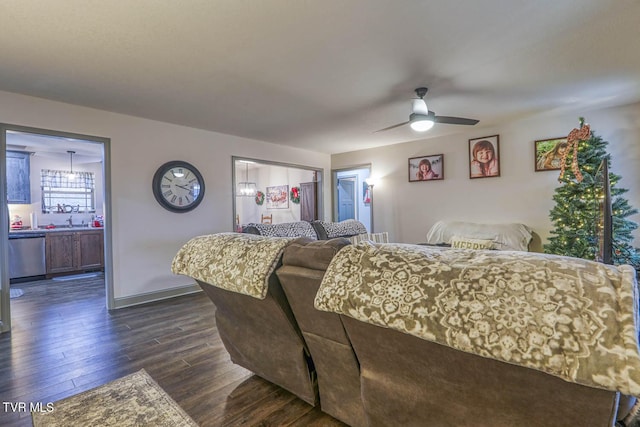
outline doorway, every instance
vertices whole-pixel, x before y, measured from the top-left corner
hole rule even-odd
[[[0,223],[8,225],[0,227],[0,332],[10,331],[11,325],[10,300],[14,286],[14,297],[20,297],[18,290],[21,279],[10,276],[20,275],[10,264],[10,241],[22,234],[30,238],[32,233],[43,234],[57,228],[60,236],[72,234],[78,241],[77,247],[85,247],[85,232],[91,233],[89,237],[95,241],[93,234],[101,234],[97,247],[104,267],[106,306],[110,310],[114,305],[113,298],[110,213],[110,140],[106,138],[12,125],[0,124],[0,162],[6,166],[5,173],[1,174],[0,199],[8,201],[0,211]],[[46,187],[45,178],[54,176],[58,172],[74,184]],[[21,158],[24,163],[16,170],[14,156]],[[29,256],[40,263],[41,250]],[[26,280],[45,277],[39,274]],[[15,265],[15,250],[11,255]],[[62,230],[57,227],[69,227]]]
[[[371,171],[370,164],[346,169],[339,169],[333,170],[333,180],[334,184],[333,197],[334,204],[333,215],[335,220],[342,221],[349,219],[355,219],[363,223],[368,230],[372,232],[371,226],[372,222],[372,200],[369,195],[368,187],[365,180],[369,178]]]
[[[356,190],[357,176],[345,176],[337,178],[337,196],[338,214],[337,221],[343,221],[349,219],[356,219],[357,210],[356,197]]]
[[[232,156],[232,182],[234,195],[233,206],[233,230],[240,231],[248,224],[268,222],[274,224],[304,220],[311,221],[317,219],[322,219],[323,206],[322,201],[323,173],[322,169],[307,166],[256,159]],[[309,200],[305,200],[305,196],[310,196]]]

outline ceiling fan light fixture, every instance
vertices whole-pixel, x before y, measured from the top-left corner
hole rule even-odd
[[[391,130],[409,124],[414,131],[423,132],[430,130],[436,122],[440,124],[465,125],[473,125],[478,124],[479,120],[460,117],[446,116],[436,116],[436,114],[428,109],[424,98],[428,90],[426,87],[420,87],[415,90],[417,97],[412,100],[412,112],[409,117],[408,121],[400,123],[375,131],[374,133]]]
[[[415,131],[422,132],[430,130],[434,126],[434,122],[433,118],[428,115],[414,114],[411,115],[410,122],[410,127]]]

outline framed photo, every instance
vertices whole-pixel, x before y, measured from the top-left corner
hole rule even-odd
[[[469,161],[470,179],[492,177],[500,177],[499,135],[494,135],[473,139],[469,139]]]
[[[561,169],[562,158],[568,147],[567,137],[559,137],[561,138],[556,138],[541,140],[535,140],[534,145],[535,171],[542,171],[557,170]]]
[[[408,178],[409,182],[440,180],[444,179],[444,173],[443,154],[436,155],[408,158]]]
[[[266,196],[265,200],[267,209],[288,209],[289,205],[289,185],[282,185],[276,186],[266,187]]]

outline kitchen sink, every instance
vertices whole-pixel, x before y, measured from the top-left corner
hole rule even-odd
[[[66,229],[85,228],[89,228],[89,224],[77,224],[71,225],[71,226],[66,224],[62,225],[58,225],[51,224],[44,226],[40,226],[39,229]]]

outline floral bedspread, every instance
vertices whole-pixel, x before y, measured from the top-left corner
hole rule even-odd
[[[610,266],[574,258],[525,252],[455,250],[403,244],[374,245],[366,242],[344,248],[333,258],[314,301],[317,309],[343,314],[368,323],[396,330],[471,353],[546,372],[572,382],[620,392],[640,397],[640,359],[638,343],[638,294],[634,268],[627,266]]]
[[[267,295],[269,277],[276,268],[285,247],[293,239],[289,238],[266,237],[252,234],[230,233],[221,233],[196,237],[187,242],[177,253],[172,263],[172,272],[176,274],[182,274],[212,285],[231,291],[248,295],[263,300]]]

